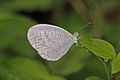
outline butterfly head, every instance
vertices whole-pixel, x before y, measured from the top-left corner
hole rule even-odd
[[[76,31],[73,35],[73,42],[76,43],[77,43],[79,33],[77,32]]]

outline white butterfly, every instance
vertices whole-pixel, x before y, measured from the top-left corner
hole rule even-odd
[[[78,37],[78,33],[76,31],[73,35],[67,31],[62,28],[60,28],[60,27],[48,24],[39,24],[32,26],[28,31],[28,32],[27,36],[28,40],[34,49],[36,49],[42,58],[43,58],[50,61],[54,61],[58,60],[64,55],[65,55],[72,45],[73,43],[77,43],[78,38],[76,37]]]

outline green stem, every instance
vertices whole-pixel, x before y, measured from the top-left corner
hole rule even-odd
[[[99,60],[104,66],[108,79],[109,80],[111,80],[108,70],[106,63],[101,59],[98,57],[97,57]]]
[[[108,79],[109,80],[111,80],[111,78],[109,74],[107,66],[105,62],[97,56],[95,55],[98,59],[104,66]],[[83,46],[83,48],[84,48],[89,51],[86,47]]]
[[[73,8],[75,9],[78,14],[82,17],[83,21],[85,21],[85,23],[87,23],[91,21],[89,8],[87,6],[84,2],[83,0],[68,0]]]

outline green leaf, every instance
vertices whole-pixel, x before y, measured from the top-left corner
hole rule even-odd
[[[113,74],[119,72],[120,70],[120,53],[118,53],[117,58],[118,59],[113,59],[112,64],[112,72]]]
[[[44,78],[48,77],[48,72],[44,65],[42,63],[38,63],[37,61],[27,58],[17,57],[18,58],[9,59],[6,63],[6,64],[10,69],[10,70],[13,74],[17,74],[25,80],[26,78],[26,80],[31,79],[29,80],[36,79],[46,79]]]
[[[4,75],[5,77],[8,77],[8,80],[10,80],[9,78],[12,78],[11,80],[19,79],[19,80],[66,80],[64,78],[56,75],[50,74],[45,66],[45,65],[35,60],[29,58],[25,58],[25,57],[16,57],[16,58],[9,59],[5,61],[5,63],[4,63],[7,68],[7,69],[9,71],[9,74],[8,75]],[[9,77],[9,74],[11,75],[11,77]]]
[[[58,76],[54,75],[50,75],[50,77],[46,80],[65,80],[65,78]]]
[[[84,80],[104,80],[96,76],[91,76],[86,79]]]
[[[120,51],[117,55],[117,58],[120,62]]]
[[[113,74],[119,71],[120,71],[120,61],[117,59],[113,59],[112,64],[112,72]]]
[[[111,44],[106,41],[99,39],[90,39],[92,40],[88,40],[84,41],[83,45],[90,51],[96,55],[105,59],[112,59],[116,57],[116,53],[115,50]]]

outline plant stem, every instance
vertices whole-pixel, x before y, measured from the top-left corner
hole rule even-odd
[[[108,79],[109,80],[111,80],[108,70],[106,63],[101,59],[98,57],[97,57],[99,60],[104,66]]]
[[[111,80],[111,78],[109,74],[107,66],[105,62],[97,56],[95,55],[102,64],[104,65],[105,71],[107,75],[108,80]],[[89,51],[88,49],[84,47],[85,49]],[[115,80],[114,78],[113,80]]]
[[[68,0],[72,6],[76,11],[82,18],[85,22],[86,23],[90,22],[91,21],[89,9],[86,4],[85,4],[83,0]]]

